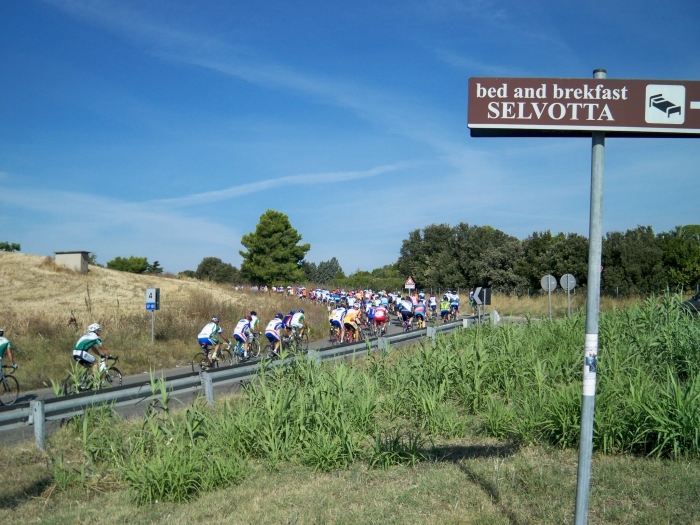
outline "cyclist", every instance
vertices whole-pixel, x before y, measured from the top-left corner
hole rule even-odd
[[[448,321],[447,320],[449,315],[450,307],[450,303],[447,295],[444,295],[440,304],[441,317],[443,324]]]
[[[381,335],[386,332],[386,325],[388,317],[388,312],[387,307],[380,303],[374,310],[374,322],[377,327],[377,331],[379,335]]]
[[[457,293],[453,293],[450,299],[450,309],[455,312],[455,316],[458,316],[459,312],[459,296]]]
[[[351,306],[346,313],[343,321],[345,329],[341,335],[342,338],[345,334],[345,330],[350,330],[353,335],[353,340],[357,340],[358,326],[357,322],[361,313],[361,311],[353,306]]]
[[[437,314],[437,301],[433,293],[431,293],[428,303],[428,305],[430,309],[431,317],[435,317]]]
[[[413,304],[408,296],[404,299],[402,298],[398,303],[398,312],[402,319],[404,324],[410,323],[413,316]]]
[[[473,316],[476,312],[476,304],[474,296],[474,288],[471,288],[470,291],[469,295],[470,301],[470,305],[472,309],[472,314]]]
[[[419,324],[421,328],[425,322],[426,310],[426,306],[424,300],[420,300],[414,307],[413,311],[414,317]]]
[[[265,331],[265,335],[272,345],[274,344],[272,351],[273,354],[279,355],[279,351],[280,343],[281,339],[280,332],[283,326],[283,321],[284,316],[281,312],[276,314],[275,318],[272,319],[268,324]]]
[[[305,317],[303,308],[294,314],[290,322],[290,325],[293,331],[297,333],[301,337],[303,334],[306,327],[308,326]]]
[[[250,311],[251,321],[251,326],[250,328],[252,336],[257,341],[261,333],[260,322],[256,311]]]
[[[95,373],[99,372],[96,359],[89,353],[90,349],[94,351],[104,359],[111,357],[102,342],[100,333],[102,327],[96,323],[88,325],[87,333],[79,338],[72,352],[73,359],[86,368],[92,367]]]
[[[221,343],[218,339],[218,335],[228,343],[229,341],[224,334],[222,329],[218,324],[219,318],[215,316],[211,320],[201,331],[198,336],[198,343],[210,362],[213,359],[218,359],[218,354]],[[210,354],[210,347],[214,347],[213,348]]]
[[[340,331],[340,340],[342,341],[344,337],[345,330],[344,325],[344,319],[347,311],[344,307],[340,306],[331,312],[330,317],[330,324]]]
[[[234,330],[233,337],[235,340],[243,344],[244,350],[243,360],[248,360],[248,339],[251,334],[251,323],[252,317],[248,314],[242,319],[238,322]]]
[[[291,321],[293,317],[296,312],[296,310],[292,309],[289,314],[285,315],[283,321],[285,333],[286,336],[289,336],[291,332]]]
[[[0,329],[0,368],[2,365],[2,360],[5,353],[8,355],[11,365],[13,369],[17,369],[18,365],[14,361],[11,344],[9,340],[4,337],[4,329]]]

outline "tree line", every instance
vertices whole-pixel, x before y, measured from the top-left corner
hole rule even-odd
[[[574,275],[580,285],[587,285],[588,238],[574,233],[534,232],[522,241],[490,226],[482,226],[460,223],[455,226],[444,224],[433,224],[410,232],[407,239],[403,241],[396,266],[402,275],[412,276],[419,288],[442,289],[456,287],[484,286],[515,289],[539,288],[541,278],[548,273],[558,278],[567,273]],[[659,292],[667,288],[693,287],[700,283],[700,225],[677,226],[672,231],[655,234],[651,226],[641,226],[622,232],[608,232],[603,239],[601,288],[609,290],[619,288],[637,293]]]

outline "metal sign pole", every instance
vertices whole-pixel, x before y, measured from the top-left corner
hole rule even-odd
[[[575,514],[575,525],[586,525],[587,520],[590,484],[596,380],[596,371],[598,347],[598,333],[602,248],[603,179],[604,175],[605,132],[592,132],[592,139],[590,213],[588,271],[586,317],[586,329],[584,353],[582,406]],[[593,78],[600,79],[606,78],[606,69],[595,69]]]
[[[551,286],[548,286],[548,301],[549,315],[550,321],[552,318],[552,309],[551,290]]]
[[[570,292],[570,287],[569,289],[567,285],[567,300],[568,316],[570,319],[571,315],[571,311]]]
[[[152,324],[151,329],[152,327],[151,334],[151,342],[153,345],[154,341],[154,324],[155,310],[153,310],[151,311],[152,315]],[[153,283],[152,288],[155,288],[155,284],[154,285]]]

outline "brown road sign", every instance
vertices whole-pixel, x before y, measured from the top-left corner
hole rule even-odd
[[[627,137],[640,136],[685,137],[700,136],[700,81],[617,79],[513,78],[474,78],[469,79],[468,125],[472,136],[588,136],[594,131],[604,131],[606,135]]]

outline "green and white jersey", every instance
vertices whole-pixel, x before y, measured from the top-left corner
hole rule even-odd
[[[204,338],[209,339],[213,341],[217,340],[216,337],[217,335],[222,333],[222,329],[214,322],[210,322],[204,327],[198,336],[198,338]]]
[[[259,332],[259,320],[256,316],[252,316],[252,317],[250,324],[251,330],[254,334]]]
[[[0,360],[3,358],[8,348],[12,348],[10,342],[7,338],[0,336]]]
[[[291,322],[292,325],[301,326],[303,326],[304,321],[306,316],[302,313],[298,312],[293,315]]]
[[[94,345],[102,346],[102,342],[99,336],[93,332],[84,335],[79,339],[74,348],[74,350],[83,351],[89,351]]]

